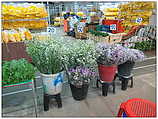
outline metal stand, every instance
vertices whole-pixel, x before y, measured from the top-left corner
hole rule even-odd
[[[55,98],[58,105],[58,108],[61,108],[62,106],[62,102],[61,98],[60,93],[59,94],[53,95],[44,94],[44,111],[48,111],[49,109],[49,103],[51,98]]]
[[[36,89],[36,81],[34,80],[32,80],[32,85],[33,97],[35,108],[35,114],[37,118],[37,112],[38,114],[37,110],[38,108],[37,104],[37,100]]]
[[[122,90],[126,90],[127,89],[129,80],[131,80],[131,83],[130,88],[133,88],[133,74],[132,74],[129,76],[122,76],[118,74],[116,74],[115,78],[118,77],[121,82],[122,82],[121,87]]]
[[[107,96],[108,90],[110,85],[114,86],[113,87],[113,92],[115,95],[115,77],[114,80],[111,82],[105,82],[97,79],[96,86],[98,89],[99,87],[99,83],[103,84],[102,85],[102,94],[103,96]]]

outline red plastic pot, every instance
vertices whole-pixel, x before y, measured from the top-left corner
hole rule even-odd
[[[112,66],[107,66],[99,64],[98,67],[99,75],[101,80],[107,82],[111,82],[115,79],[114,78],[117,68],[118,67],[114,65]]]

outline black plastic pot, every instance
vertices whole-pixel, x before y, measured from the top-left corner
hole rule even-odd
[[[78,100],[82,100],[86,98],[87,96],[89,84],[85,84],[80,87],[78,87],[70,83],[70,87],[72,92],[72,95],[74,99],[80,101]]]
[[[132,71],[135,64],[135,62],[128,61],[122,64],[118,65],[118,74],[122,76],[130,76]]]

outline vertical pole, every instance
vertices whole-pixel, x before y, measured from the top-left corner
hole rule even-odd
[[[37,102],[36,89],[36,84],[35,80],[36,79],[32,80],[32,85],[33,97],[35,108],[35,114],[37,118]]]
[[[49,6],[49,2],[47,0],[47,6],[48,18],[48,26],[50,26],[50,17]]]

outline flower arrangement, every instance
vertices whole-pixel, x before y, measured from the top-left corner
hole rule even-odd
[[[138,61],[142,61],[144,58],[144,53],[138,50],[128,48],[124,47],[123,46],[119,44],[115,44],[109,45],[102,43],[98,43],[96,49],[98,54],[100,55],[98,59],[97,60],[98,63],[105,65],[117,65],[125,63],[127,61],[131,61],[135,62]]]
[[[74,68],[70,68],[68,71],[70,74],[70,78],[71,76],[70,80],[71,84],[79,86],[81,86],[81,85],[90,83],[90,79],[93,77],[95,77],[96,73],[88,68],[82,67],[78,67]]]

